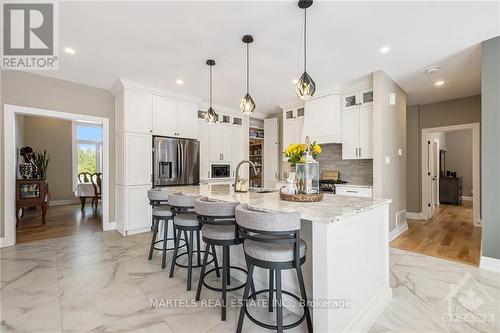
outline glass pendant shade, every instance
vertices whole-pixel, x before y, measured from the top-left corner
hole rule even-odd
[[[205,113],[204,116],[205,121],[209,123],[216,123],[218,120],[218,116],[217,114],[211,106]]]
[[[300,78],[296,85],[296,92],[299,98],[303,100],[306,100],[311,98],[314,94],[316,89],[316,85],[312,78],[311,78],[307,72],[304,72]]]
[[[246,115],[250,115],[254,111],[255,107],[255,103],[249,93],[247,93],[241,100],[240,107],[241,111]]]

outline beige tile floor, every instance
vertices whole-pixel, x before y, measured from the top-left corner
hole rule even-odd
[[[4,333],[9,332],[234,332],[236,325],[239,307],[230,308],[226,322],[220,321],[220,309],[216,306],[206,306],[208,302],[193,304],[195,290],[187,292],[185,288],[185,269],[179,269],[173,279],[168,279],[168,270],[160,269],[160,256],[156,254],[152,261],[146,260],[150,234],[136,235],[124,238],[115,231],[110,231],[18,245],[1,250],[0,331]],[[500,275],[480,270],[474,267],[391,248],[391,282],[394,292],[394,298],[372,328],[370,332],[500,332]],[[244,332],[260,332],[264,331],[246,319],[244,326]],[[218,294],[204,289],[202,299],[217,301]],[[264,310],[255,314],[261,319],[272,321],[272,316]],[[453,286],[462,281],[449,301],[445,298]],[[286,311],[285,323],[292,321],[296,315]],[[240,297],[240,293],[231,293],[231,299],[236,302]],[[305,331],[304,324],[292,331]],[[155,299],[159,301],[159,306],[151,306]],[[193,281],[197,281],[198,275],[194,274]]]

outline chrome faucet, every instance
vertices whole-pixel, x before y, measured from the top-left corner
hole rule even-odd
[[[238,179],[239,179],[239,170],[241,165],[245,163],[247,163],[253,167],[254,174],[257,175],[257,171],[255,165],[252,161],[247,160],[243,160],[239,162],[236,168],[235,175],[234,190],[236,191]]]

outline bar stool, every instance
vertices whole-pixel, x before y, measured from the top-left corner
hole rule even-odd
[[[194,209],[202,225],[202,238],[205,243],[205,250],[202,268],[199,279],[196,297],[196,301],[200,300],[202,285],[213,291],[222,292],[221,320],[226,321],[227,292],[235,291],[244,287],[245,283],[229,288],[226,286],[230,285],[230,273],[231,269],[238,270],[247,273],[247,270],[240,267],[230,265],[230,247],[242,243],[235,220],[235,207],[240,203],[209,199],[206,197],[202,197],[195,200]],[[215,255],[215,246],[222,246],[222,279],[221,288],[212,287],[205,282],[205,277],[209,274],[215,271],[217,277],[220,277],[219,268],[215,261],[215,268],[206,271],[207,261],[210,248]],[[252,283],[252,291],[255,291]]]
[[[168,201],[168,192],[153,188],[153,189],[148,190],[148,195],[149,203],[152,207],[154,209],[155,207],[167,205]],[[152,217],[151,226],[151,231],[153,231],[154,227],[154,217]]]
[[[188,269],[187,276],[187,290],[191,290],[192,272],[192,268],[197,268],[202,266],[201,259],[201,254],[205,252],[200,249],[200,235],[201,225],[194,210],[194,201],[200,196],[189,195],[185,195],[181,193],[169,194],[169,204],[174,215],[174,227],[177,232],[171,264],[169,277],[173,278],[175,266],[183,267]],[[184,239],[187,244],[187,251],[178,255],[179,245],[182,232],[184,235]],[[188,265],[184,265],[177,262],[178,258],[185,255],[188,255]],[[215,251],[211,254],[212,258],[209,263],[216,261]],[[197,259],[197,263],[193,266],[193,254],[196,253]],[[195,233],[197,245],[196,250],[193,249],[194,237]]]
[[[237,327],[237,332],[241,332],[245,314],[253,322],[262,327],[280,332],[300,325],[306,319],[308,332],[312,332],[312,322],[307,302],[307,298],[301,266],[305,261],[307,245],[300,237],[300,214],[296,212],[276,212],[262,211],[250,208],[246,204],[237,206],[235,210],[236,222],[239,226],[240,234],[244,241],[243,247],[248,266],[248,272]],[[269,311],[272,311],[274,293],[276,293],[276,319],[277,325],[272,325],[259,321],[249,314],[246,304],[250,297],[269,292]],[[304,305],[304,312],[300,319],[293,323],[287,325],[283,325],[283,308],[282,297],[284,293]],[[255,266],[270,270],[270,287],[250,294],[253,270]],[[282,289],[281,270],[295,269],[299,283],[300,297]],[[272,284],[274,279],[276,288]]]

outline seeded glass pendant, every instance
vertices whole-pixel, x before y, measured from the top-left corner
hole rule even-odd
[[[298,7],[304,10],[304,72],[301,76],[296,85],[296,92],[299,98],[303,100],[310,99],[314,94],[316,90],[316,85],[314,81],[306,71],[307,59],[307,14],[306,12],[307,8],[311,6],[313,2],[312,0],[300,0],[298,3]]]
[[[248,115],[252,114],[255,108],[255,103],[249,93],[249,44],[253,42],[253,37],[250,35],[245,35],[242,40],[246,45],[247,49],[246,56],[246,95],[241,99],[240,108],[242,112],[246,115]]]
[[[218,120],[218,116],[216,112],[214,110],[212,106],[212,68],[215,64],[214,60],[210,59],[206,61],[206,64],[210,66],[209,87],[209,105],[210,103],[209,109],[205,112],[204,117],[207,123],[216,123]]]

